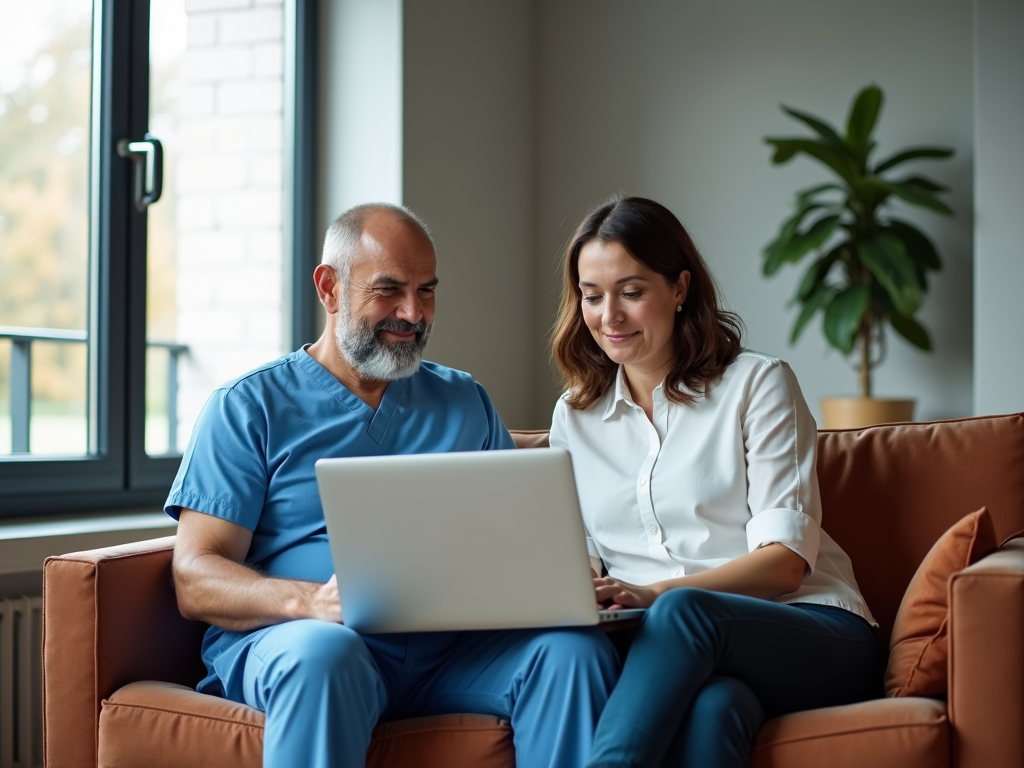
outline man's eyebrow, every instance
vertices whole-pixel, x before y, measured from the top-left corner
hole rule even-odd
[[[634,274],[618,279],[615,284],[618,285],[633,281],[640,281],[649,282],[648,278],[638,274]],[[596,284],[584,281],[579,281],[579,287],[598,287]]]
[[[374,286],[392,285],[399,286],[404,286],[408,284],[408,281],[403,281],[391,275],[385,274],[381,274],[374,277],[371,283]]]
[[[403,281],[391,275],[383,274],[375,277],[371,284],[374,287],[396,286],[401,287],[409,285],[409,281]],[[436,277],[426,282],[422,283],[419,288],[436,286],[439,282],[438,278]]]

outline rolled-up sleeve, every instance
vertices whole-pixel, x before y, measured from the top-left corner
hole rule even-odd
[[[792,370],[781,360],[767,360],[751,379],[742,416],[742,423],[748,486],[747,500],[751,517],[746,526],[748,550],[753,551],[770,543],[780,543],[801,556],[813,574],[820,544],[821,503],[817,483],[815,458],[817,429]]]

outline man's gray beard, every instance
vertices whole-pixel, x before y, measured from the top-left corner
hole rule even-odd
[[[427,326],[422,319],[414,324],[398,319],[381,321],[372,329],[367,320],[356,321],[347,306],[343,306],[335,333],[337,349],[362,378],[387,381],[410,377],[417,372],[432,331],[432,324]],[[381,335],[385,331],[416,332],[415,341],[388,343],[382,340]]]

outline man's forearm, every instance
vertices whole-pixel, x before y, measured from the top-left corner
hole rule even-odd
[[[175,559],[174,574],[179,609],[186,618],[200,620],[229,630],[245,631],[301,618],[327,618],[316,613],[316,594],[324,585],[302,581],[267,577],[244,565],[232,561],[218,554],[210,553]]]

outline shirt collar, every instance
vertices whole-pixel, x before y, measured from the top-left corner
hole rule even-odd
[[[615,412],[620,401],[635,409],[639,409],[631,397],[626,380],[623,366],[619,365],[618,370],[616,374],[614,387],[610,389],[611,394],[602,417],[602,421],[609,419]],[[659,384],[655,389],[653,395],[655,399],[662,395],[663,389],[663,384]]]

